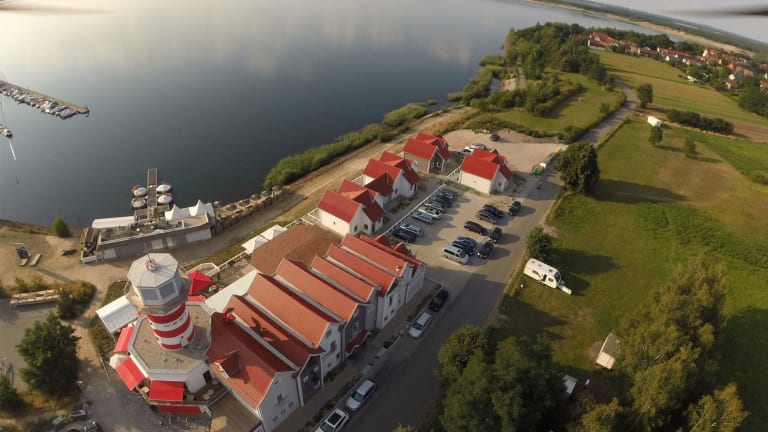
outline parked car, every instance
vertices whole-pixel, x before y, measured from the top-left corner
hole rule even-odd
[[[481,210],[476,213],[476,217],[481,220],[483,220],[491,223],[495,225],[497,222],[496,216],[487,211]]]
[[[470,145],[469,148],[474,149],[480,149],[487,150],[488,148],[485,144],[479,143],[474,143]]]
[[[437,209],[423,205],[418,208],[418,211],[420,211],[429,215],[434,219],[440,219],[442,215],[442,212],[438,209]]]
[[[345,426],[349,419],[349,414],[345,411],[341,409],[334,409],[323,421],[319,427],[314,432],[337,432],[341,430]]]
[[[65,249],[60,252],[61,256],[67,256],[75,254],[77,251],[77,249]]]
[[[451,243],[451,245],[456,247],[462,250],[469,256],[470,256],[474,255],[475,251],[473,247],[466,243],[456,240]]]
[[[504,214],[504,212],[493,205],[487,204],[483,206],[482,210],[486,211],[494,215],[495,218],[499,220],[503,218]]]
[[[496,227],[490,232],[489,236],[489,240],[494,243],[498,243],[498,242],[501,238],[503,234],[501,229],[500,227]]]
[[[413,233],[417,236],[422,236],[424,232],[423,228],[420,226],[415,224],[405,223],[401,223],[399,227],[401,229],[409,231]]]
[[[477,242],[474,238],[464,236],[460,236],[455,240],[468,243],[471,247],[476,248],[477,246]]]
[[[426,329],[431,321],[431,316],[428,312],[423,312],[412,325],[409,330],[409,335],[414,338],[419,338],[423,333]]]
[[[95,421],[90,420],[92,421],[85,422],[87,423],[83,425],[83,432],[101,432],[102,430],[99,424]]]
[[[457,194],[453,191],[449,189],[441,189],[435,194],[442,196],[444,196],[453,201],[457,198]]]
[[[477,233],[484,236],[488,234],[488,233],[487,229],[478,223],[473,221],[468,221],[464,223],[464,228],[469,231]]]
[[[468,148],[465,148],[455,151],[455,154],[459,156],[467,156],[472,154],[473,150]]]
[[[490,136],[490,140],[495,142],[498,141],[499,141],[500,137],[497,133],[492,133]]]
[[[444,305],[449,297],[448,291],[443,288],[441,288],[429,303],[428,308],[433,311],[438,312]]]
[[[377,387],[374,381],[367,379],[357,387],[349,397],[346,402],[346,407],[352,411],[355,411],[361,407],[370,397]]]
[[[522,205],[519,201],[515,200],[516,201],[513,201],[508,210],[508,214],[511,216],[516,216],[520,211],[522,207]]]
[[[446,207],[452,207],[452,200],[443,195],[435,194],[432,199],[433,202],[438,202],[445,206]]]
[[[424,204],[425,206],[429,207],[434,208],[444,213],[446,210],[446,206],[441,203],[440,202],[435,200],[432,200]]]
[[[434,222],[434,218],[430,215],[421,211],[416,211],[411,214],[411,217],[417,220],[424,222],[428,224],[432,224]]]
[[[477,256],[483,259],[487,259],[492,251],[494,247],[493,243],[489,241],[486,241],[480,248],[477,252]]]
[[[407,243],[411,243],[415,242],[417,238],[416,234],[410,231],[401,228],[397,228],[391,231],[392,236]]]

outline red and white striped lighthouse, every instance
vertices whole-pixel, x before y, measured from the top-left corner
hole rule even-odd
[[[164,348],[170,350],[177,350],[186,347],[194,337],[194,329],[186,305],[189,292],[190,280],[182,276],[179,272],[178,263],[170,254],[159,253],[152,254],[133,262],[127,276],[132,285],[131,290],[128,294],[128,299],[136,308],[138,312],[146,314],[158,343]]]

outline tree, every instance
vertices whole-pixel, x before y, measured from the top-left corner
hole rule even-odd
[[[17,347],[17,351],[25,361],[27,366],[21,370],[21,376],[30,386],[46,394],[58,396],[68,394],[72,389],[78,374],[77,342],[79,338],[74,335],[74,327],[62,324],[53,313],[49,313],[45,321],[38,321],[32,326],[26,329],[23,338]]]
[[[0,372],[0,410],[8,412],[12,412],[21,406],[23,402],[16,389],[13,385],[8,375],[4,374]]]
[[[400,424],[392,431],[395,432],[418,432],[418,431],[415,427],[408,425],[409,426],[404,426]]]
[[[56,304],[57,312],[58,316],[62,319],[71,319],[77,317],[77,310],[74,299],[71,293],[63,289],[59,291],[58,298]]]
[[[743,408],[742,402],[739,397],[736,384],[732,383],[723,388],[715,390],[713,394],[702,397],[696,405],[691,405],[688,410],[688,424],[690,427],[690,432],[732,432],[737,430],[748,414]]]
[[[439,419],[446,431],[451,432],[482,432],[500,430],[500,420],[493,407],[488,401],[488,396],[493,389],[493,380],[485,356],[477,351],[469,360],[459,379],[447,389],[446,395],[443,401],[443,411]]]
[[[526,249],[529,256],[531,257],[545,262],[549,260],[551,253],[553,240],[552,236],[546,233],[539,224],[530,231],[527,240]]]
[[[687,138],[684,145],[684,150],[686,157],[693,158],[695,158],[697,154],[697,150],[695,142],[691,139]]]
[[[650,132],[649,139],[648,141],[654,146],[656,146],[663,141],[663,131],[661,127],[652,127]]]
[[[487,338],[483,330],[476,326],[470,325],[465,325],[456,330],[441,347],[438,355],[439,373],[441,380],[447,384],[451,384],[457,380],[466,366],[470,358],[474,353],[479,351],[485,353],[488,348],[488,343]]]
[[[599,180],[600,172],[598,164],[597,153],[592,145],[586,142],[577,142],[570,145],[560,156],[557,162],[556,168],[560,171],[560,176],[566,188],[579,193],[590,194]]]
[[[640,107],[643,108],[647,107],[647,105],[653,102],[654,95],[653,94],[653,88],[651,84],[642,84],[637,87],[637,95],[640,102]]]
[[[621,406],[615,397],[609,404],[600,404],[595,406],[589,411],[584,414],[580,419],[580,423],[576,430],[578,432],[617,432],[624,429],[619,426],[620,417],[624,414],[625,409]]]
[[[61,216],[56,216],[52,225],[52,230],[54,234],[60,237],[70,237],[72,234],[68,225]]]

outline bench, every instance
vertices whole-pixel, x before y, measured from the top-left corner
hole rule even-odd
[[[42,255],[41,253],[37,253],[32,259],[30,263],[31,266],[36,266]]]

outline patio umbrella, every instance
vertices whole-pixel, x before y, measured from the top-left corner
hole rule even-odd
[[[200,270],[196,270],[189,274],[189,277],[192,282],[190,289],[190,295],[196,295],[201,291],[207,288],[212,284],[212,280]]]

